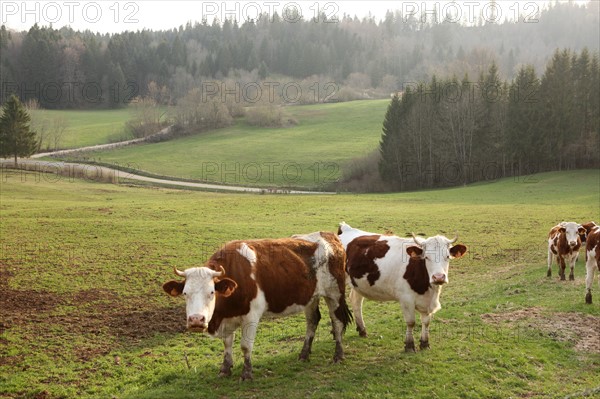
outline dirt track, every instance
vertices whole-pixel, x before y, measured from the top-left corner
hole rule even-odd
[[[224,185],[195,182],[190,182],[149,177],[102,166],[58,161],[57,162],[27,159],[29,160],[18,160],[19,165],[16,169],[22,169],[31,170],[44,173],[57,173],[62,175],[73,176],[72,172],[68,172],[74,168],[79,168],[80,172],[83,172],[83,177],[90,180],[107,181],[118,183],[128,180],[140,181],[160,185],[164,185],[175,188],[193,188],[210,191],[228,191],[267,194],[272,194],[317,195],[321,194],[332,195],[337,193],[331,192],[305,191],[276,188],[268,188]],[[1,169],[15,169],[14,165],[14,161],[6,159],[1,159],[0,162]]]

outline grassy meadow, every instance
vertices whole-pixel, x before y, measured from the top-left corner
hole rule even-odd
[[[60,119],[66,121],[66,128],[60,142],[60,148],[75,148],[126,140],[131,138],[125,133],[125,123],[132,118],[132,113],[130,108],[122,108],[124,109],[106,110],[38,110],[32,111],[32,117],[33,121],[45,121],[51,128],[53,120]]]
[[[282,196],[213,193],[113,185],[26,172],[3,171],[1,183],[0,326],[0,398],[244,398],[267,397],[304,398],[565,398],[600,392],[600,345],[597,328],[600,317],[600,289],[594,284],[594,305],[585,305],[583,254],[575,267],[575,281],[558,282],[555,265],[553,278],[546,278],[546,233],[552,225],[561,220],[599,220],[599,170],[543,174],[446,190],[380,195]],[[332,365],[333,345],[326,317],[322,318],[309,363],[297,362],[305,329],[303,315],[262,321],[253,353],[254,381],[239,384],[242,357],[237,334],[232,379],[217,378],[222,356],[222,341],[184,332],[185,303],[162,292],[160,284],[173,278],[172,267],[184,268],[202,264],[220,244],[232,239],[278,237],[319,230],[335,230],[340,220],[366,230],[452,235],[456,231],[470,250],[463,259],[452,261],[448,283],[442,294],[442,306],[431,325],[431,350],[408,354],[403,353],[404,324],[398,304],[365,302],[364,314],[370,337],[361,339],[351,325],[344,338],[346,361]]]
[[[243,118],[230,127],[160,143],[138,145],[129,147],[83,154],[88,159],[127,166],[164,176],[234,184],[262,186],[286,186],[320,188],[338,179],[342,168],[351,159],[365,155],[377,147],[381,136],[381,125],[390,100],[367,100],[341,103],[286,107],[286,112],[299,124],[283,128],[261,128],[248,125]]]

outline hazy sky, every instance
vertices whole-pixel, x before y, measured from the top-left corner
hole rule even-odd
[[[500,0],[496,2],[497,6],[490,0],[476,1],[472,0],[440,1],[290,1],[144,1],[110,0],[82,1],[43,1],[3,0],[0,4],[0,22],[9,28],[17,30],[27,30],[36,22],[41,25],[51,25],[56,28],[68,25],[77,30],[89,29],[95,32],[115,32],[144,29],[163,30],[179,27],[189,21],[200,21],[205,17],[210,23],[216,16],[220,19],[234,18],[241,22],[253,18],[260,12],[288,16],[287,21],[294,22],[293,11],[297,10],[307,20],[323,11],[328,17],[341,17],[345,14],[361,18],[371,14],[377,19],[383,18],[387,10],[402,10],[404,15],[414,14],[418,18],[422,12],[431,14],[436,6],[443,16],[450,15],[450,21],[476,21],[482,13],[486,19],[501,22],[506,18],[514,20],[517,15],[521,15],[530,22],[537,11],[542,10],[550,1]],[[581,5],[589,1],[575,1]]]

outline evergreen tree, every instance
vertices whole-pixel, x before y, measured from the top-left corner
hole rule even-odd
[[[410,87],[402,94],[402,101],[398,95],[394,95],[387,110],[383,124],[383,132],[379,147],[381,157],[379,165],[379,171],[383,180],[394,183],[398,183],[400,190],[404,189],[403,169],[406,165],[408,161],[405,152],[406,147],[402,145],[405,138],[403,136],[406,117],[412,102],[412,93]]]
[[[26,109],[17,97],[13,94],[4,105],[2,109],[2,114],[0,117],[0,157],[14,156],[16,166],[18,157],[28,157],[34,153],[38,147],[38,142],[36,132],[32,131],[30,127],[30,117]]]
[[[557,49],[542,78],[540,88],[541,92],[544,127],[546,134],[546,140],[549,145],[548,151],[542,159],[545,163],[556,162],[558,171],[570,166],[567,162],[571,155],[567,146],[568,141],[575,140],[573,114],[575,105],[574,98],[574,83],[572,78],[571,57],[570,51],[566,49],[561,51]],[[551,166],[542,166],[546,168]]]
[[[260,65],[258,69],[258,76],[260,80],[264,80],[267,77],[268,73],[268,69],[264,61],[261,61]]]
[[[540,83],[532,66],[528,65],[520,68],[517,76],[510,86],[506,119],[507,129],[508,154],[514,163],[515,170],[513,170],[513,175],[521,175],[535,171],[536,165],[525,164],[543,156],[545,143],[542,129],[540,129],[540,118],[541,114],[540,103]]]

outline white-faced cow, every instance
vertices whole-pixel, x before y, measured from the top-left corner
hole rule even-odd
[[[224,343],[224,358],[220,371],[220,376],[230,376],[233,364],[232,349],[235,329],[242,327],[241,348],[245,358],[241,380],[252,379],[251,353],[259,321],[264,316],[283,316],[304,310],[307,322],[306,336],[300,356],[300,360],[308,360],[317,325],[320,319],[319,298],[324,297],[330,313],[336,346],[334,357],[335,363],[343,359],[342,334],[351,319],[351,315],[345,300],[345,277],[344,273],[345,253],[338,238],[332,233],[320,232],[283,239],[233,241],[226,244],[211,257],[203,267],[190,268],[184,271],[176,270],[176,274],[186,279],[182,281],[171,281],[164,284],[162,289],[172,296],[182,295],[186,298],[187,330],[207,333],[212,336],[222,338]]]
[[[592,288],[595,270],[598,269],[599,273],[599,285],[600,283],[600,226],[594,226],[587,235],[586,244],[586,253],[587,257],[586,264],[586,292],[585,301],[588,305],[592,303],[592,297],[591,288]]]
[[[554,258],[558,264],[560,280],[565,280],[565,275],[566,263],[569,263],[570,271],[569,280],[574,280],[574,267],[578,257],[581,244],[581,239],[580,234],[585,234],[586,230],[580,224],[573,222],[561,222],[550,230],[548,238],[548,265],[547,276],[551,277],[552,272],[551,268]]]
[[[362,312],[362,305],[364,297],[377,301],[396,301],[400,303],[407,326],[405,342],[405,352],[415,351],[413,332],[416,320],[415,310],[420,313],[422,326],[420,344],[421,349],[429,348],[429,325],[433,314],[441,308],[439,301],[442,285],[448,283],[449,259],[462,257],[468,251],[466,246],[459,244],[450,247],[455,241],[440,235],[426,239],[416,237],[410,238],[401,238],[396,236],[371,233],[355,229],[342,222],[337,232],[347,253],[346,271],[348,283],[351,287],[350,300],[360,337],[367,335]]]

